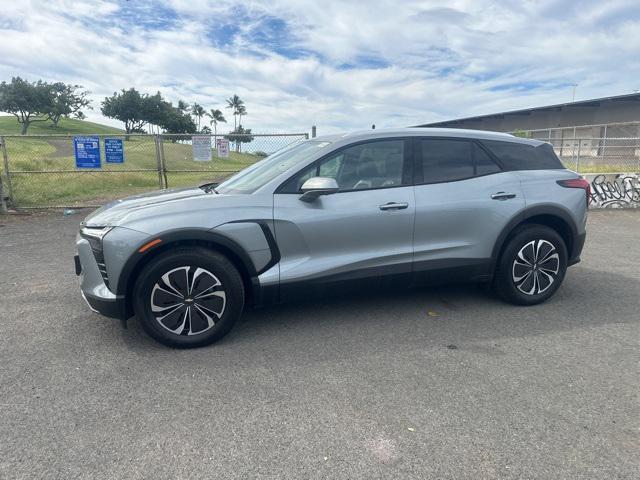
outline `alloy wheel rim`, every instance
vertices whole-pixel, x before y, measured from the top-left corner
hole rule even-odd
[[[167,330],[175,334],[189,336],[203,333],[213,328],[224,312],[226,305],[226,295],[221,282],[214,274],[203,268],[194,266],[182,266],[173,269],[163,274],[153,287],[150,297],[151,311],[157,323]]]
[[[537,239],[526,243],[517,253],[512,266],[512,279],[517,289],[527,295],[537,295],[542,293],[549,289],[557,279],[560,265],[560,259],[556,248],[551,242],[541,239]]]

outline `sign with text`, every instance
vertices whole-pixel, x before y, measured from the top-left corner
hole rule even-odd
[[[104,139],[105,159],[106,163],[117,163],[121,164],[124,163],[124,147],[122,139],[113,139],[106,138]]]
[[[192,139],[193,161],[211,161],[211,135],[192,135]]]
[[[217,156],[223,158],[228,158],[229,156],[229,140],[227,139],[222,138],[218,138],[216,142],[216,144]]]
[[[73,138],[76,168],[101,168],[100,147],[99,137],[87,136],[78,136]]]

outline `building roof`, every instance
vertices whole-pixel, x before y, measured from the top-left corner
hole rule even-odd
[[[605,102],[617,102],[622,101],[627,102],[640,101],[640,93],[629,94],[605,97],[544,106],[524,109],[501,112],[484,115],[474,116],[448,120],[418,125],[415,127],[435,127],[454,124],[460,122],[488,119],[494,117],[502,117],[512,115],[526,115],[535,112],[540,112],[553,110],[560,111],[569,107],[598,107]]]

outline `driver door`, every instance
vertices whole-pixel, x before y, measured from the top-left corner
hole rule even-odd
[[[291,295],[309,295],[315,291],[314,287],[326,287],[347,280],[377,279],[381,276],[393,275],[408,279],[412,268],[413,247],[412,242],[415,206],[408,140],[395,138],[365,142],[346,147],[332,153],[300,172],[280,187],[274,195],[274,223],[276,240],[281,253],[280,268],[281,295],[285,299]],[[339,187],[339,192],[319,197],[311,203],[300,201],[300,188],[307,179],[317,176],[330,177],[335,179]]]

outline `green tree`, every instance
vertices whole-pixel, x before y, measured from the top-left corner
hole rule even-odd
[[[58,126],[59,120],[63,117],[73,117],[79,119],[84,119],[85,115],[82,111],[83,108],[91,108],[90,101],[87,97],[89,92],[82,90],[83,86],[77,85],[66,84],[58,82],[51,85],[51,101],[49,110],[47,113],[48,118],[52,121],[54,127]]]
[[[516,129],[516,130],[512,132],[512,135],[517,137],[524,138],[531,138],[531,132],[520,129]]]
[[[210,119],[210,125],[213,125],[214,129],[214,145],[217,138],[217,126],[218,122],[227,123],[222,111],[218,109],[211,109],[207,115]]]
[[[178,107],[173,107],[172,103],[165,102],[165,108],[162,122],[160,125],[167,133],[180,134],[191,134],[197,132],[197,127],[192,117],[182,109],[179,101],[178,103]]]
[[[199,131],[200,129],[201,121],[202,117],[206,115],[206,111],[203,106],[199,105],[198,103],[194,103],[192,106],[191,113],[197,120],[197,127]]]
[[[189,104],[186,102],[182,100],[179,100],[177,105],[177,109],[186,114],[187,113],[189,112],[191,108]]]
[[[234,116],[234,130],[237,129],[237,120],[238,110],[244,105],[244,101],[240,99],[240,97],[236,94],[235,94],[227,100],[227,108],[231,108]]]
[[[40,80],[36,82],[29,82],[19,77],[13,77],[10,83],[3,81],[0,85],[0,110],[14,115],[22,126],[21,134],[25,136],[31,123],[49,121],[48,114],[52,108],[52,86]]]
[[[101,113],[105,116],[111,118],[117,119],[125,124],[125,130],[127,134],[142,130],[144,126],[148,123],[149,113],[147,110],[149,106],[148,96],[142,95],[133,87],[128,90],[122,89],[120,93],[116,92],[110,97],[106,97],[102,103]]]
[[[158,131],[164,120],[170,106],[168,102],[164,100],[160,92],[158,92],[154,95],[150,96],[143,96],[142,105],[142,117],[150,126],[153,134],[153,126],[157,126],[156,130]]]
[[[248,143],[254,140],[254,138],[251,134],[251,129],[244,129],[240,124],[238,127],[228,134],[223,137],[235,143],[235,149],[237,153],[241,152],[241,143]]]

